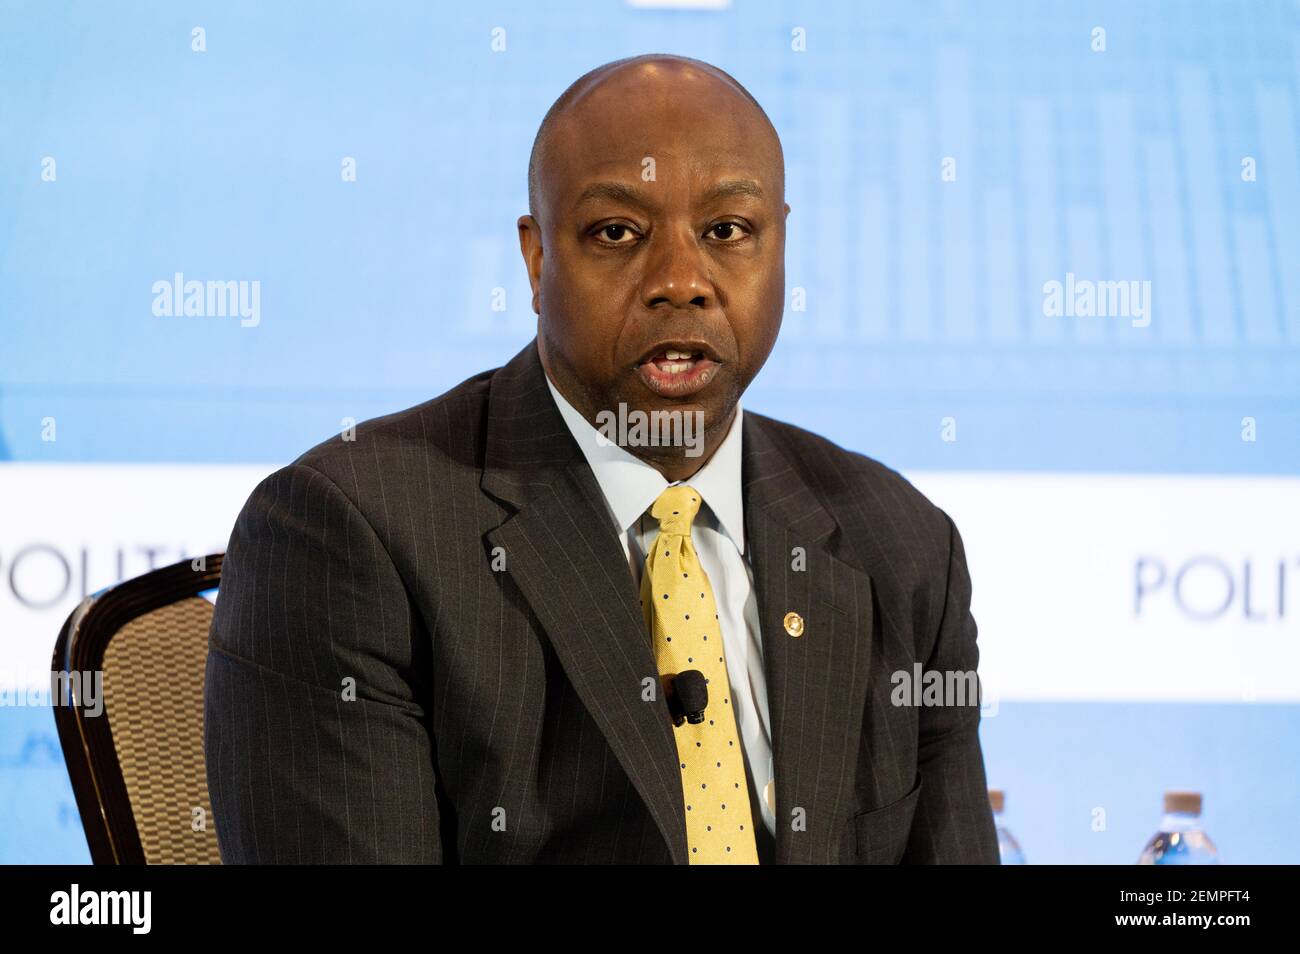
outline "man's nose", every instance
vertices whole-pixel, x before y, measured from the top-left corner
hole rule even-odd
[[[668,237],[662,231],[657,235],[658,245],[652,248],[644,283],[644,303],[650,308],[665,304],[677,309],[688,306],[708,307],[714,300],[714,292],[709,272],[709,263],[700,242],[689,230],[678,230]],[[651,239],[652,247],[657,239]]]

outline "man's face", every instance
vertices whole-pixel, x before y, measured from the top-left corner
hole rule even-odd
[[[775,342],[783,312],[785,215],[783,169],[776,138],[744,96],[703,71],[682,73],[654,66],[606,80],[571,107],[555,130],[545,162],[538,223],[529,215],[520,219],[521,244],[533,288],[543,362],[564,394],[590,422],[603,409],[703,411],[706,434],[724,435],[738,399],[765,361]]]

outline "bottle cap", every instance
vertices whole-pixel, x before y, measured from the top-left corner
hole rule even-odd
[[[1199,816],[1202,808],[1202,797],[1200,793],[1187,791],[1171,791],[1164,794],[1164,812],[1169,813],[1181,813]]]
[[[1004,809],[1005,795],[1003,790],[991,789],[988,792],[989,801],[991,809],[995,813],[1001,813]]]

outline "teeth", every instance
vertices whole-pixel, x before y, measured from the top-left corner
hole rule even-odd
[[[688,362],[682,363],[674,363],[658,364],[660,370],[670,374],[675,374],[687,371],[693,368],[693,363]]]
[[[693,353],[677,351],[670,349],[666,351],[665,356],[668,361],[679,360],[689,360],[693,358]]]

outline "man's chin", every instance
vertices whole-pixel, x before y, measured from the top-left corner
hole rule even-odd
[[[716,407],[721,390],[719,381],[717,393],[711,386],[705,393],[677,399],[667,399],[638,387],[639,394],[630,400],[620,398],[612,408],[598,410],[596,426],[602,437],[642,459],[664,462],[696,459],[705,451],[706,437],[725,415]]]

